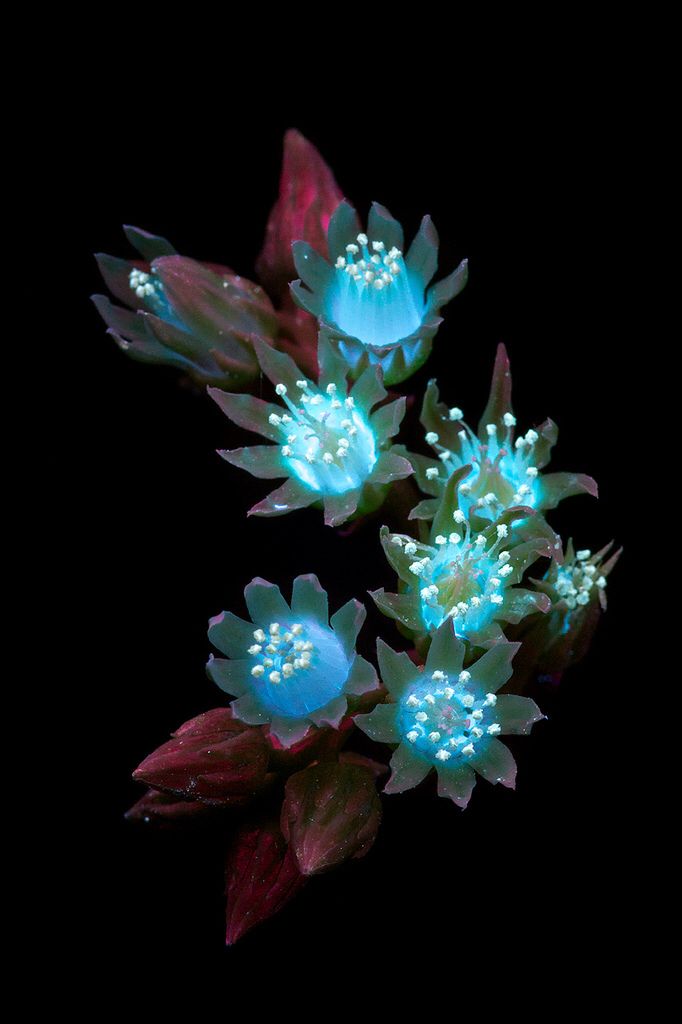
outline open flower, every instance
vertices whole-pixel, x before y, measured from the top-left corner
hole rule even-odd
[[[297,576],[294,581],[291,607],[284,599],[278,587],[260,578],[255,579],[244,589],[245,599],[252,623],[245,621],[230,612],[224,612],[210,620],[209,639],[228,659],[211,658],[207,667],[208,675],[221,689],[237,698],[231,705],[234,716],[248,725],[269,725],[270,733],[286,749],[301,740],[312,726],[338,728],[347,710],[349,696],[360,696],[378,687],[374,666],[355,653],[355,643],[366,614],[364,607],[356,600],[350,600],[329,619],[327,595],[314,574]]]
[[[273,340],[278,330],[277,315],[262,288],[224,267],[201,263],[179,255],[166,240],[135,228],[125,227],[126,236],[142,255],[143,260],[129,261],[102,254],[96,257],[103,277],[112,294],[124,307],[115,305],[104,295],[93,295],[93,301],[120,348],[132,358],[142,362],[172,365],[184,371],[202,385],[211,384],[238,389],[248,386],[258,374],[258,364],[252,348],[252,337]]]
[[[275,516],[312,505],[324,507],[326,525],[334,526],[379,507],[391,482],[411,475],[411,463],[397,454],[388,440],[396,434],[405,412],[404,397],[371,411],[386,396],[379,367],[367,368],[349,391],[345,376],[346,367],[323,339],[320,344],[320,377],[317,385],[306,379],[290,357],[258,342],[253,342],[263,371],[269,377],[282,404],[276,405],[248,396],[229,394],[213,388],[208,391],[226,415],[241,426],[264,435],[275,444],[219,452],[225,460],[262,478],[288,477],[287,481],[250,510],[249,515]]]
[[[384,613],[400,622],[411,635],[433,634],[447,618],[453,621],[456,635],[477,645],[490,644],[502,635],[500,623],[516,623],[533,611],[548,611],[551,603],[547,595],[518,586],[527,567],[543,555],[550,556],[555,549],[545,526],[528,507],[509,508],[493,523],[478,516],[476,507],[469,507],[468,517],[458,505],[460,482],[470,470],[468,466],[455,471],[449,481],[432,525],[428,542],[381,528],[381,541],[385,554],[401,580],[402,593],[390,594],[381,589],[371,595]],[[514,531],[515,520],[526,520],[523,537]]]
[[[490,782],[515,788],[516,764],[508,748],[496,738],[501,734],[526,734],[543,715],[533,700],[513,695],[496,695],[512,674],[512,658],[520,645],[501,641],[464,669],[465,644],[455,636],[452,622],[446,620],[434,636],[423,671],[417,668],[406,654],[398,654],[379,639],[378,652],[381,677],[394,703],[379,704],[370,714],[356,716],[355,723],[375,741],[398,745],[391,759],[392,774],[384,790],[388,793],[397,793],[415,787],[435,768],[438,778],[438,793],[464,808],[469,802],[477,773]]]
[[[466,260],[448,277],[429,287],[437,268],[438,236],[429,216],[424,217],[417,235],[404,257],[402,228],[385,208],[376,203],[371,207],[366,234],[362,229],[356,210],[345,200],[336,209],[330,221],[327,240],[330,263],[307,242],[299,241],[293,245],[294,260],[301,279],[291,284],[292,294],[299,305],[319,319],[324,333],[337,347],[356,376],[371,363],[382,366],[386,383],[390,385],[406,379],[422,365],[430,353],[433,338],[441,321],[439,310],[465,287],[467,273]]]
[[[523,641],[518,661],[519,679],[525,684],[532,676],[549,678],[557,682],[565,670],[582,659],[587,652],[602,613],[607,608],[606,593],[608,578],[619,558],[622,548],[612,553],[613,541],[594,554],[588,549],[576,550],[569,539],[563,561],[553,560],[542,580],[531,580],[531,585],[551,602],[548,614],[529,618],[515,630],[515,638]]]
[[[435,380],[429,382],[422,407],[421,421],[426,430],[426,441],[437,455],[433,458],[403,453],[413,461],[420,488],[432,497],[420,503],[411,517],[429,519],[434,515],[445,484],[454,471],[468,463],[473,470],[460,485],[460,505],[465,512],[475,506],[480,515],[493,520],[504,510],[517,505],[526,505],[541,513],[552,509],[565,497],[581,493],[597,496],[597,485],[591,477],[581,474],[561,472],[546,474],[540,472],[547,464],[558,433],[556,425],[549,419],[536,429],[516,436],[516,422],[511,403],[511,378],[508,355],[503,344],[497,350],[489,400],[476,432],[464,420],[460,407],[449,408],[439,401],[439,392]]]

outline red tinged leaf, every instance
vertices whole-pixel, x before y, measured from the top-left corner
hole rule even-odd
[[[226,945],[232,945],[254,926],[276,914],[296,895],[305,882],[299,870],[294,856],[275,823],[263,826],[248,826],[241,829],[228,853],[226,869]]]
[[[200,819],[204,821],[219,812],[216,808],[196,800],[189,801],[181,799],[171,794],[164,793],[151,788],[125,813],[125,819],[134,824],[151,825],[157,827],[170,827],[180,825]]]
[[[328,869],[352,857],[359,858],[366,854],[374,843],[381,819],[381,805],[376,789],[374,772],[354,764],[327,763],[314,765],[290,777],[287,783],[281,818],[282,831],[293,849],[301,872],[305,875],[312,875]]]
[[[291,129],[285,134],[283,161],[280,182],[279,197],[270,214],[263,248],[257,262],[257,272],[262,282],[274,296],[281,298],[288,292],[288,283],[297,277],[291,250],[292,242],[300,240],[306,241],[323,256],[327,256],[327,228],[332,214],[343,198],[332,172],[315,147],[298,131]]]
[[[164,792],[183,798],[216,805],[243,806],[265,785],[268,765],[268,745],[261,729],[247,726],[233,718],[229,708],[219,708],[201,715],[182,725],[170,740],[147,757],[133,773],[133,778]]]

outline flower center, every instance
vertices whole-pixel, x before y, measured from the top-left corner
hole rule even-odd
[[[400,250],[394,247],[387,251],[383,241],[377,240],[371,241],[362,233],[357,236],[357,241],[346,246],[345,254],[339,255],[335,262],[336,280],[331,296],[330,317],[344,332],[371,346],[384,346],[393,344],[414,333],[421,325],[424,306],[424,299],[417,286],[413,284]]]
[[[251,675],[260,683],[259,696],[275,713],[290,717],[301,717],[324,706],[341,693],[348,674],[348,663],[340,643],[331,631],[314,622],[283,624],[272,622],[267,629],[259,628],[253,632],[254,643],[249,646],[247,652],[252,659]]]
[[[457,678],[450,679],[445,671],[437,670],[432,673],[430,680],[420,680],[412,691],[400,701],[399,724],[403,737],[420,755],[434,764],[464,762],[476,753],[479,744],[487,736],[494,736],[500,733],[502,727],[495,721],[494,708],[498,698],[490,692],[484,698],[476,696],[470,687],[471,673],[464,669]]]
[[[483,443],[469,426],[463,422],[461,409],[455,407],[449,411],[449,422],[462,422],[462,428],[459,432],[460,454],[455,454],[440,443],[439,435],[431,431],[426,434],[426,441],[435,449],[447,472],[448,478],[455,469],[468,463],[472,464],[472,473],[459,487],[460,505],[466,513],[474,506],[485,515],[485,510],[489,509],[490,518],[494,520],[507,508],[518,505],[537,506],[540,495],[539,472],[534,463],[534,448],[539,436],[535,430],[529,430],[525,435],[513,440],[513,431],[516,421],[512,413],[505,413],[504,420],[506,430],[504,438],[499,438],[496,424],[486,425],[487,443]],[[437,478],[439,473],[427,471],[431,477]]]
[[[313,490],[329,494],[340,493],[361,487],[377,461],[376,440],[373,432],[363,413],[355,408],[354,399],[350,396],[342,400],[338,398],[336,384],[329,384],[323,394],[305,380],[301,380],[297,382],[300,405],[296,405],[288,395],[286,385],[278,384],[276,390],[290,410],[290,414],[270,414],[270,424],[280,428],[283,438],[281,453],[292,474]]]
[[[472,538],[469,524],[460,509],[454,513],[455,523],[464,533],[454,531],[447,537],[439,534],[435,539],[435,549],[395,535],[391,541],[401,545],[407,555],[417,555],[420,548],[430,553],[417,558],[408,568],[419,579],[422,617],[429,630],[437,628],[449,615],[453,620],[456,634],[462,638],[488,624],[503,601],[502,593],[512,570],[509,551],[499,551],[500,544],[508,535],[508,527],[502,524],[497,527],[497,539],[492,543],[482,534]]]
[[[590,561],[591,551],[587,549],[576,552],[576,560],[571,563],[566,563],[559,568],[555,586],[560,598],[565,599],[569,611],[588,604],[593,593],[605,589],[607,582],[606,577],[600,574],[597,564]]]

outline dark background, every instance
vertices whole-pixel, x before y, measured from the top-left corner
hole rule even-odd
[[[89,970],[108,979],[144,978],[148,990],[197,980],[228,985],[265,966],[273,985],[315,977],[341,985],[348,994],[377,967],[412,971],[411,990],[423,984],[441,1013],[437,967],[482,999],[522,1002],[541,976],[569,989],[572,978],[604,973],[603,951],[618,942],[631,894],[620,873],[625,839],[623,738],[613,735],[613,703],[630,665],[626,637],[628,552],[608,584],[609,606],[591,654],[543,704],[550,718],[512,745],[520,767],[516,793],[480,781],[465,813],[437,798],[429,782],[414,793],[386,798],[383,830],[367,859],[315,880],[287,911],[224,950],[221,849],[200,836],[157,835],[124,824],[123,813],[141,792],[129,779],[134,766],[183,721],[222,701],[204,675],[207,618],[224,608],[243,613],[242,587],[257,574],[287,587],[297,572],[316,571],[335,605],[392,581],[376,538],[382,514],[348,539],[323,526],[318,512],[304,511],[272,521],[244,516],[268,486],[223,463],[214,449],[250,443],[207,398],[183,384],[174,371],[132,363],[107,338],[87,294],[102,290],[91,252],[130,255],[119,225],[129,222],[168,237],[182,254],[229,265],[251,277],[270,207],[276,197],[283,130],[295,125],[319,147],[345,192],[364,214],[374,198],[388,206],[412,236],[423,213],[431,213],[441,236],[441,275],[469,257],[470,284],[448,308],[428,366],[399,389],[420,398],[427,378],[437,376],[445,398],[476,421],[484,405],[497,341],[506,342],[512,361],[515,412],[523,430],[551,415],[561,429],[551,468],[586,472],[598,479],[601,499],[569,498],[551,520],[561,533],[592,549],[630,534],[628,469],[622,437],[630,386],[624,381],[635,331],[629,307],[632,291],[627,165],[633,142],[611,93],[558,92],[548,97],[539,89],[468,116],[457,104],[414,117],[320,116],[304,103],[254,118],[234,104],[214,118],[188,105],[152,133],[105,102],[73,173],[83,203],[71,233],[77,330],[69,329],[76,397],[65,412],[79,469],[77,495],[69,523],[82,597],[73,699],[77,790],[65,836],[75,888],[84,899]],[[392,624],[375,612],[368,601],[365,654],[376,635],[398,644]],[[405,437],[418,444],[415,408]]]

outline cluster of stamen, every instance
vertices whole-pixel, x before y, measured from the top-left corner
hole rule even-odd
[[[462,423],[459,431],[460,453],[455,453],[443,445],[438,434],[430,430],[425,436],[426,441],[436,451],[446,470],[445,479],[456,469],[465,464],[472,464],[472,475],[458,487],[465,507],[475,507],[480,510],[489,509],[493,521],[505,509],[519,505],[534,507],[538,501],[538,469],[534,462],[534,447],[539,438],[538,432],[531,430],[514,440],[515,417],[509,412],[504,414],[505,436],[499,437],[496,423],[486,425],[487,443],[483,443],[469,425],[464,422],[462,410],[454,406],[443,419],[447,422]],[[431,467],[425,473],[433,481],[441,478],[438,467]]]
[[[566,563],[559,568],[555,587],[560,597],[565,599],[567,606],[571,610],[588,604],[593,594],[605,588],[607,584],[606,576],[600,574],[598,565],[592,557],[590,549],[577,551],[574,562]]]
[[[346,257],[340,255],[335,262],[336,269],[344,272],[361,287],[373,287],[377,292],[392,284],[404,269],[402,253],[397,247],[392,247],[387,253],[384,241],[372,241],[370,250],[368,236],[362,233],[357,236],[357,243],[351,243],[346,246]]]
[[[276,391],[290,412],[270,414],[269,423],[280,429],[283,440],[280,452],[297,476],[316,491],[338,493],[360,486],[371,471],[377,459],[375,437],[361,410],[356,409],[353,397],[339,398],[336,385],[330,382],[323,393],[303,379],[296,382],[297,395],[291,397],[285,384],[277,384]]]
[[[466,761],[476,753],[478,743],[486,737],[498,735],[501,731],[499,723],[494,720],[494,708],[497,702],[496,694],[489,693],[483,698],[477,698],[470,690],[471,672],[464,670],[452,680],[445,671],[437,670],[431,673],[430,681],[421,683],[401,701],[401,724],[404,737],[420,753],[437,763],[447,762],[454,758]]]
[[[436,535],[433,546],[423,544],[407,536],[395,534],[391,536],[391,543],[401,548],[404,554],[414,559],[409,565],[409,571],[418,583],[424,620],[429,628],[437,628],[447,616],[453,619],[457,635],[465,637],[469,631],[479,628],[494,616],[504,599],[502,592],[513,569],[508,551],[500,549],[509,532],[506,524],[499,524],[496,529],[496,537],[491,540],[483,534],[473,536],[469,523],[461,510],[456,510],[453,515],[455,529],[448,536]]]
[[[271,684],[278,684],[292,678],[297,672],[309,670],[315,649],[313,643],[305,638],[302,623],[295,623],[287,628],[274,621],[269,626],[268,631],[258,627],[253,633],[254,643],[248,647],[247,653],[256,661],[251,670],[251,675],[257,678],[266,678]]]

